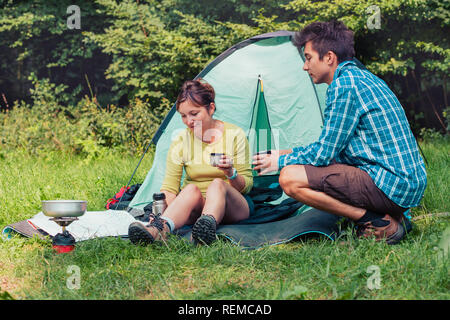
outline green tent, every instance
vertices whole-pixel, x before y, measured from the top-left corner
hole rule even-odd
[[[216,107],[215,118],[235,124],[248,133],[250,149],[253,153],[264,150],[290,148],[295,146],[306,145],[318,139],[323,125],[323,111],[325,103],[326,84],[315,85],[307,73],[302,70],[304,59],[292,42],[293,32],[279,31],[253,37],[239,43],[225,51],[209,64],[196,78],[203,78],[214,87],[216,94]],[[152,201],[153,192],[158,192],[164,178],[167,153],[173,137],[185,127],[174,105],[151,141],[157,146],[153,164],[144,181],[129,206],[129,210],[141,210]],[[277,175],[266,177],[255,177],[254,185],[260,185],[264,181],[277,179]]]

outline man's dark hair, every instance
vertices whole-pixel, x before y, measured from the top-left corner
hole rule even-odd
[[[315,22],[308,25],[300,31],[295,33],[293,43],[300,52],[307,42],[310,41],[314,50],[318,52],[320,60],[329,51],[335,52],[339,63],[347,60],[351,60],[355,55],[354,44],[354,33],[346,27],[342,22],[336,21],[332,21],[330,22]]]

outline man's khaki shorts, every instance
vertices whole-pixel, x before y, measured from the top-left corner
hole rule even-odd
[[[314,190],[323,192],[340,201],[353,206],[365,209],[382,214],[388,214],[397,219],[401,218],[407,209],[399,206],[388,198],[374,183],[370,176],[364,171],[356,167],[342,164],[332,164],[325,167],[317,167],[310,165],[304,165],[310,188]]]

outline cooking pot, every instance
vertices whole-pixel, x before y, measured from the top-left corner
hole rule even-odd
[[[46,200],[42,202],[42,210],[45,215],[51,217],[75,217],[82,216],[86,212],[87,208],[87,201],[81,200]]]

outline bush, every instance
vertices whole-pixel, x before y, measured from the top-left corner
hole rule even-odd
[[[311,0],[224,0],[219,3],[215,1],[160,0],[97,0],[80,4],[82,16],[81,30],[68,30],[66,9],[73,1],[20,1],[6,0],[0,14],[0,107],[4,134],[0,141],[2,147],[23,146],[33,152],[49,147],[79,153],[95,155],[110,147],[133,151],[141,149],[156,129],[176,96],[183,81],[193,78],[212,60],[227,48],[251,36],[277,30],[297,30],[314,21],[341,20],[354,30],[357,56],[372,72],[383,78],[398,96],[416,133],[423,127],[433,128],[438,132],[448,132],[449,128],[444,118],[449,114],[447,81],[450,65],[450,51],[447,31],[449,24],[450,3],[437,0],[335,0],[331,1]],[[369,23],[377,9],[381,20],[379,26],[369,27]],[[7,101],[15,101],[12,110]]]
[[[162,103],[158,109],[152,109],[149,104],[137,99],[126,109],[110,105],[101,108],[95,97],[90,98],[86,96],[75,106],[63,106],[58,102],[64,100],[65,85],[56,86],[47,80],[35,80],[32,92],[32,101],[30,105],[22,101],[16,103],[12,109],[0,114],[3,131],[0,140],[0,149],[26,149],[32,154],[42,154],[52,150],[59,150],[70,153],[80,154],[90,158],[95,158],[107,152],[112,148],[118,151],[132,153],[139,153],[150,142],[164,115],[169,109],[169,102]]]

